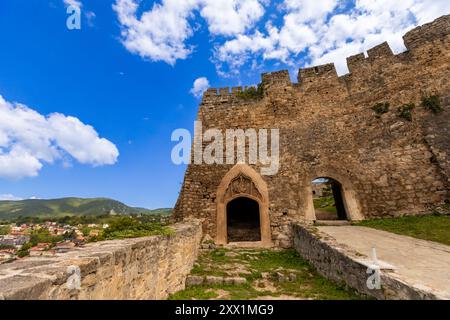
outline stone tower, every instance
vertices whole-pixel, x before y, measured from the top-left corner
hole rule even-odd
[[[347,58],[349,73],[338,78],[334,64],[323,65],[299,70],[298,83],[292,83],[288,71],[262,74],[261,93],[249,97],[242,93],[242,88],[209,89],[204,95],[197,118],[202,122],[202,132],[212,128],[224,131],[228,129],[273,128],[280,129],[280,167],[277,174],[265,176],[260,174],[261,164],[189,164],[174,214],[178,220],[196,218],[203,220],[203,231],[221,244],[234,241],[256,241],[261,245],[290,246],[290,222],[295,221],[311,222],[316,220],[313,202],[312,181],[317,178],[330,178],[338,182],[348,220],[423,214],[431,213],[449,199],[450,170],[450,16],[443,16],[435,21],[411,31],[403,37],[407,51],[395,56],[386,42],[367,51],[367,58],[363,53]],[[441,110],[431,110],[422,104],[423,98],[437,97]],[[404,107],[412,104],[416,105],[414,109]],[[253,228],[249,227],[252,218]]]

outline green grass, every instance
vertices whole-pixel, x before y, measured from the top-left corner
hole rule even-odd
[[[258,271],[254,271],[250,274],[244,274],[242,273],[238,275],[241,277],[246,278],[247,281],[252,282],[256,280],[261,279],[263,278],[262,273]]]
[[[335,205],[334,197],[322,197],[320,198],[316,198],[312,201],[314,201],[314,208],[323,211],[333,213],[337,213],[337,209]]]
[[[185,290],[176,293],[170,296],[168,300],[206,300],[218,298],[219,294],[215,292],[219,290],[224,291],[228,293],[227,299],[232,300],[249,300],[256,299],[261,296],[269,295],[272,293],[265,291],[258,291],[253,287],[249,284],[235,285],[223,285],[218,284],[216,285],[204,285],[194,286],[190,287]]]
[[[237,249],[233,250],[225,249],[216,249],[201,254],[196,265],[190,274],[204,276],[211,275],[226,276],[230,269],[245,269],[247,273],[234,274],[229,276],[240,276],[247,280],[246,284],[234,285],[224,284],[202,285],[189,287],[182,291],[172,295],[169,299],[176,300],[191,300],[214,299],[219,297],[218,292],[226,294],[226,299],[239,300],[253,300],[265,296],[277,297],[288,296],[300,299],[345,300],[356,299],[366,299],[343,286],[332,282],[318,274],[313,267],[294,250],[263,250]],[[280,281],[277,277],[280,273],[288,277],[294,275],[295,279],[288,281]],[[271,282],[272,288],[271,292],[266,288],[267,281]]]
[[[174,294],[169,297],[169,300],[191,300],[194,298],[198,300],[206,300],[213,299],[219,296],[218,295],[218,294],[212,291],[206,291],[210,288],[207,288],[203,286],[195,286],[188,288],[185,290],[178,292]]]
[[[204,265],[195,265],[191,271],[192,276],[193,275],[200,276],[212,276],[223,277],[228,276],[228,273],[224,271],[212,269],[206,269]]]
[[[387,231],[398,234],[431,241],[438,242],[443,244],[450,245],[450,216],[438,215],[431,215],[429,216],[416,216],[397,218],[374,220],[365,221],[355,224],[357,225]]]
[[[272,293],[268,291],[259,291],[254,288],[251,284],[245,284],[241,285],[227,285],[219,286],[220,289],[224,290],[229,292],[229,299],[232,300],[253,300],[259,298],[257,297],[265,296],[273,294]]]
[[[361,297],[347,290],[342,286],[332,282],[318,274],[313,267],[294,250],[272,251],[261,251],[257,260],[252,260],[250,263],[251,268],[264,272],[281,268],[290,271],[281,271],[281,273],[287,275],[293,273],[296,277],[295,281],[274,282],[281,294],[290,295],[304,298],[341,300],[352,299],[360,299]]]
[[[223,262],[229,261],[230,258],[226,256],[226,253],[230,251],[230,250],[225,249],[221,248],[219,249],[211,250],[210,259],[218,263]]]
[[[162,235],[169,236],[173,234],[173,230],[169,227],[158,223],[148,222],[142,222],[134,218],[130,217],[119,217],[113,221],[107,229],[103,230],[101,234],[97,237],[93,238],[93,241],[113,240],[118,239],[137,238],[158,235]]]
[[[290,282],[279,282],[277,285],[282,293],[295,296],[299,298],[317,300],[356,300],[369,299],[366,297],[360,296],[352,290],[347,289],[344,285],[338,285],[320,276],[313,271],[307,276],[302,276],[297,273],[297,280]]]
[[[11,230],[10,226],[0,226],[0,235],[5,235],[9,234],[10,230]]]
[[[250,265],[252,269],[257,270],[261,272],[273,270],[279,268],[299,270],[303,270],[308,267],[308,263],[294,250],[286,250],[278,251],[264,250],[257,255],[258,259],[250,261]]]

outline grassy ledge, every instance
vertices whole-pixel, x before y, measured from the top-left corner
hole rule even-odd
[[[354,225],[373,228],[390,232],[397,234],[440,243],[447,245],[450,245],[450,216],[446,215],[432,215],[428,216],[416,216],[364,221]]]

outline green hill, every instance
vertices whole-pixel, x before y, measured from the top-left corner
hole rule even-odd
[[[104,198],[85,199],[79,198],[64,198],[60,199],[45,200],[35,199],[17,201],[0,201],[0,220],[8,220],[20,217],[44,217],[49,218],[53,217],[74,216],[99,216],[107,214],[127,215],[138,214],[146,215],[157,214],[170,215],[173,209],[160,209],[152,210],[141,208],[136,208],[130,207],[118,201],[110,199]]]

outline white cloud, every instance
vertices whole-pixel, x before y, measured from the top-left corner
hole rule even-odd
[[[130,52],[138,54],[143,58],[147,58],[153,61],[163,61],[169,64],[174,65],[177,60],[187,58],[192,51],[192,48],[186,45],[185,41],[194,33],[188,21],[192,11],[197,5],[197,0],[166,0],[161,4],[154,4],[151,10],[144,12],[140,18],[137,17],[138,3],[134,0],[117,0],[113,7],[118,15],[119,21],[122,27],[122,43]]]
[[[117,160],[119,153],[115,145],[104,138],[100,138],[94,128],[81,122],[77,118],[55,113],[45,116],[24,105],[7,102],[0,94],[0,178],[8,178],[17,179],[37,176],[45,163],[51,164],[58,160],[67,161],[68,156],[83,164],[88,164],[93,166],[110,165],[114,164]]]
[[[335,62],[339,74],[347,73],[346,57],[366,50],[386,40],[396,53],[403,51],[404,47],[402,36],[408,31],[418,25],[429,22],[442,15],[450,12],[450,2],[446,0],[404,0],[400,1],[384,0],[356,0],[355,7],[344,12],[338,10],[344,4],[343,0],[320,0],[315,1],[303,0],[285,0],[282,7],[286,13],[283,18],[283,22],[280,27],[276,27],[269,21],[266,25],[264,32],[256,30],[252,34],[240,35],[217,46],[214,57],[219,71],[228,66],[231,73],[237,74],[242,66],[253,59],[258,58],[265,60],[278,60],[290,65],[299,65],[298,56],[304,54],[306,58],[302,64],[313,65]]]
[[[214,44],[213,59],[219,74],[231,73],[237,75],[244,65],[258,65],[267,60],[284,63],[291,67],[301,65],[312,65],[335,62],[340,74],[347,72],[346,56],[359,53],[387,40],[396,53],[405,50],[402,35],[418,25],[429,22],[442,15],[450,13],[450,0],[355,0],[351,2],[344,0],[285,0],[278,5],[268,0],[161,0],[144,12],[139,13],[145,2],[137,0],[117,0],[113,6],[118,16],[122,31],[121,36],[122,43],[129,51],[152,61],[163,61],[173,66],[178,60],[187,59],[196,47],[189,41],[199,29],[199,16],[205,22]],[[262,22],[267,6],[272,5],[274,10],[270,10],[271,14]],[[260,22],[266,23],[262,28]]]
[[[417,24],[421,25],[432,21],[438,17],[450,13],[450,2],[447,0],[424,0],[422,1],[415,1],[411,8],[411,10],[415,16],[417,20]]]
[[[208,79],[204,77],[199,77],[201,78],[196,79],[190,92],[192,94],[197,98],[201,98],[203,94],[210,86]]]
[[[82,8],[82,4],[81,1],[77,0],[63,0],[63,1],[66,6],[71,6],[76,7],[80,9]]]
[[[15,196],[11,194],[0,194],[0,201],[17,201],[22,200],[24,199]]]
[[[264,9],[260,0],[164,0],[160,3],[154,3],[151,9],[144,11],[138,19],[139,2],[135,0],[116,0],[113,8],[116,12],[122,28],[121,36],[123,45],[131,52],[153,61],[162,61],[174,66],[177,60],[184,60],[193,52],[193,46],[186,44],[187,40],[195,33],[191,23],[195,16],[196,10],[206,20],[210,33],[214,35],[232,36],[244,32],[251,27],[264,15]]]
[[[249,28],[253,26],[264,14],[264,8],[259,0],[210,0],[206,1],[197,1],[203,5],[200,12],[201,16],[207,21],[209,32],[214,35],[223,35],[230,36],[243,33]]]

